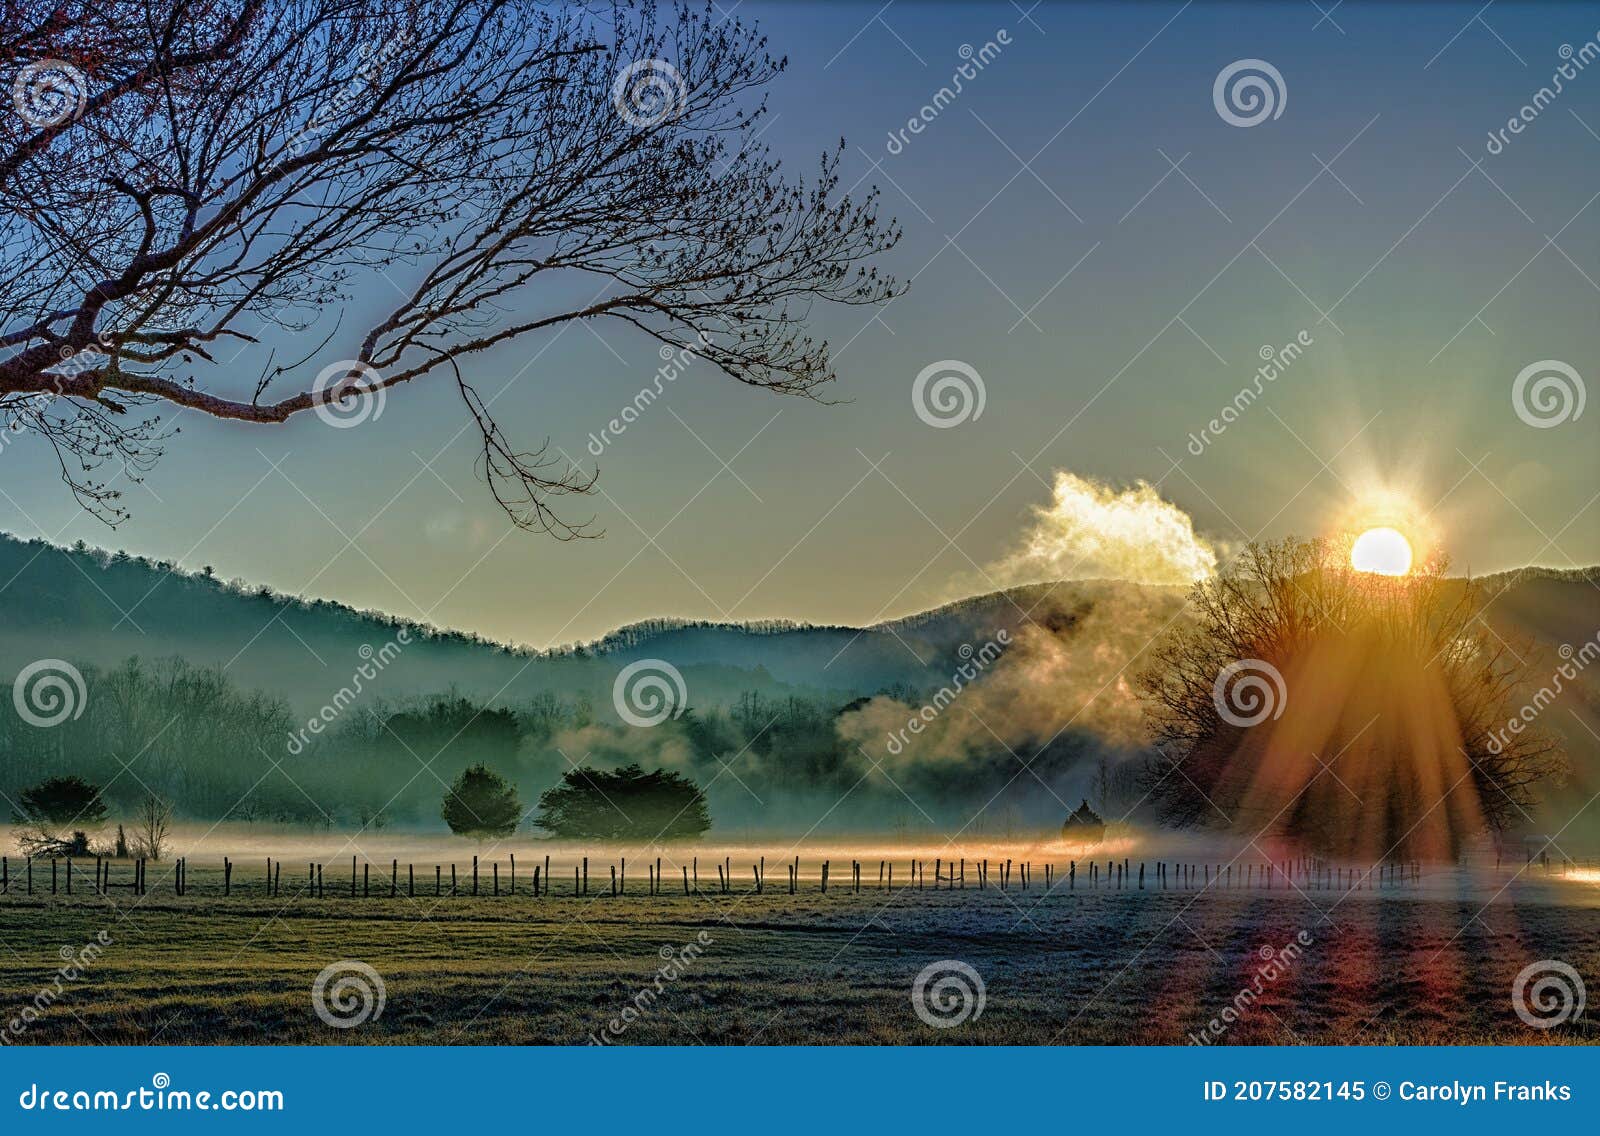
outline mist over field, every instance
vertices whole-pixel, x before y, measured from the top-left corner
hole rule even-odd
[[[1137,772],[1149,755],[1143,704],[1133,685],[1151,645],[1184,621],[1185,588],[1100,580],[1021,585],[867,628],[662,622],[628,627],[594,644],[539,653],[318,601],[311,603],[106,552],[64,550],[6,539],[0,542],[0,570],[10,574],[0,663],[14,670],[48,650],[81,668],[89,693],[81,715],[45,731],[10,717],[0,749],[0,789],[12,798],[46,774],[71,773],[99,780],[110,802],[125,810],[149,790],[170,797],[183,820],[440,832],[439,799],[464,768],[483,762],[515,784],[525,812],[573,767],[668,769],[704,787],[713,823],[709,838],[842,833],[984,841],[1048,836],[1082,800],[1135,823],[1145,816]],[[1533,573],[1506,579],[1488,614],[1508,634],[1528,635],[1548,653],[1600,626],[1600,592],[1573,574]],[[1594,678],[1583,674],[1550,716],[1573,750],[1576,775],[1553,799],[1577,799],[1595,779],[1595,745],[1579,723],[1596,721]],[[618,678],[630,664],[670,663],[683,685],[652,725],[636,726],[620,717]],[[1152,562],[1191,571],[1199,545],[1178,541],[1184,553]],[[1059,528],[1060,509],[1045,509],[1038,523]]]

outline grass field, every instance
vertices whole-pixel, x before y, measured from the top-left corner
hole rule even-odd
[[[94,896],[81,876],[74,897],[14,894],[0,898],[0,1029],[11,1044],[62,1043],[582,1043],[597,1035],[626,1044],[935,1043],[1185,1043],[1248,989],[1252,995],[1211,1043],[1568,1043],[1600,1040],[1585,1017],[1549,1030],[1530,1028],[1512,1010],[1512,980],[1530,961],[1560,959],[1591,980],[1600,972],[1600,886],[1572,881],[1473,882],[1447,875],[1411,890],[1353,892],[1097,890],[921,890],[806,886],[793,897],[769,874],[766,894],[650,895],[631,875],[628,895],[548,896],[476,896],[424,897],[356,898],[331,885],[322,899],[298,895],[285,879],[282,898],[267,898],[259,880],[224,899],[218,870],[195,868],[187,897],[162,890]],[[320,971],[339,960],[360,960],[382,976],[384,1010],[353,1028],[330,1028],[314,1011],[310,990]],[[953,1028],[931,1028],[915,1013],[910,992],[919,970],[943,959],[967,963],[984,982],[983,1010]],[[110,941],[54,994],[58,967],[103,932]],[[53,992],[34,1020],[11,1026],[46,986]]]

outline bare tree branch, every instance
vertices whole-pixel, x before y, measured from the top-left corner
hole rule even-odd
[[[755,134],[765,108],[757,93],[785,67],[754,29],[705,9],[548,7],[516,0],[112,0],[98,4],[1,0],[0,74],[28,86],[34,113],[0,117],[0,351],[0,410],[26,405],[63,458],[63,475],[85,504],[113,523],[124,515],[114,492],[90,472],[111,459],[136,476],[160,455],[170,409],[265,425],[424,379],[447,367],[484,444],[479,470],[516,524],[568,538],[583,531],[550,511],[550,498],[589,490],[594,476],[512,445],[459,368],[460,361],[576,321],[608,322],[671,345],[687,344],[731,379],[780,393],[810,395],[835,377],[828,347],[803,332],[813,302],[878,304],[895,290],[871,263],[899,239],[896,226],[878,221],[876,190],[859,202],[839,193],[840,145],[808,181],[786,178]],[[309,347],[292,362],[264,362],[256,379],[238,381],[242,363],[299,338]],[[399,290],[396,302],[374,313],[370,299]]]

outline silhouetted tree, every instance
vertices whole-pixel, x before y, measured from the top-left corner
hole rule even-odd
[[[680,774],[659,769],[646,774],[637,763],[613,770],[574,768],[564,775],[561,784],[541,794],[535,825],[561,837],[612,840],[659,841],[697,837],[712,826],[703,790]]]
[[[1193,622],[1165,637],[1140,679],[1159,756],[1145,771],[1144,784],[1162,819],[1173,825],[1229,828],[1248,836],[1279,833],[1301,839],[1320,852],[1369,862],[1389,856],[1450,857],[1473,835],[1523,824],[1536,804],[1535,785],[1562,776],[1567,764],[1553,736],[1520,721],[1534,671],[1528,645],[1515,648],[1480,619],[1487,600],[1478,584],[1446,577],[1442,558],[1399,578],[1356,572],[1340,541],[1286,542],[1250,546],[1239,559],[1192,591]]]
[[[100,788],[76,776],[61,776],[48,779],[20,793],[14,821],[19,825],[18,843],[25,853],[36,856],[69,855],[86,855],[89,851],[89,835],[105,823],[107,815]],[[63,831],[71,831],[69,836],[62,836]]]
[[[38,825],[63,826],[75,824],[90,830],[100,827],[107,818],[106,806],[102,800],[100,788],[76,776],[61,776],[47,779],[20,793],[18,822]]]
[[[594,477],[545,452],[518,450],[459,367],[462,358],[578,321],[623,326],[750,386],[805,396],[834,377],[829,348],[801,330],[813,301],[877,304],[895,290],[869,263],[900,235],[876,217],[876,190],[858,202],[838,193],[842,141],[809,183],[784,177],[759,138],[766,106],[754,96],[784,68],[758,32],[711,5],[659,17],[654,5],[535,4],[498,0],[3,0],[0,4],[0,74],[13,77],[19,112],[0,115],[0,407],[52,441],[68,483],[86,507],[113,521],[124,511],[93,469],[109,460],[139,476],[170,436],[152,416],[179,408],[248,423],[278,423],[308,411],[366,414],[381,395],[430,376],[456,388],[480,437],[480,467],[496,500],[517,525],[571,537],[579,531],[550,511],[549,497],[589,490]],[[290,353],[262,351],[254,384],[231,382],[265,326],[308,346]]]
[[[170,839],[173,816],[173,805],[169,800],[154,793],[147,793],[138,804],[135,814],[133,848],[137,855],[155,861],[160,861],[165,853]]]
[[[454,833],[480,838],[509,836],[517,827],[522,811],[515,787],[484,765],[478,764],[465,769],[452,784],[443,801],[441,815]]]

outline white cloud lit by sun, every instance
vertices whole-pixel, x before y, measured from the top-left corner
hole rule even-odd
[[[1187,584],[1214,574],[1219,559],[1215,546],[1195,532],[1192,518],[1179,506],[1162,498],[1154,487],[1142,481],[1125,490],[1062,470],[1055,471],[1050,503],[1034,508],[1032,521],[1011,553],[989,569],[990,582],[1001,585],[1067,579],[1113,578],[1148,584]]]

